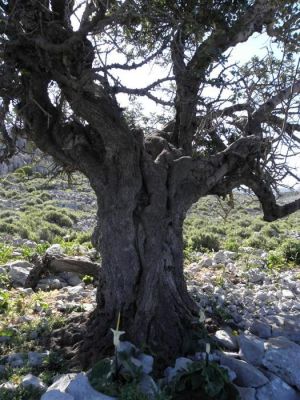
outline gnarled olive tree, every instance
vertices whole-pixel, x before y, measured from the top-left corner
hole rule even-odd
[[[272,187],[277,178],[285,174],[287,164],[281,161],[280,169],[275,168],[280,149],[297,152],[299,125],[295,111],[295,101],[300,90],[299,69],[291,57],[298,44],[299,8],[296,1],[266,0],[175,0],[90,0],[85,1],[51,0],[2,0],[0,5],[1,61],[0,69],[1,131],[5,146],[2,158],[14,153],[14,137],[23,133],[46,153],[50,154],[67,169],[80,171],[87,176],[98,200],[98,222],[93,238],[94,245],[101,252],[103,273],[98,290],[98,307],[91,316],[81,348],[82,363],[89,364],[99,357],[112,340],[109,328],[115,325],[117,313],[122,312],[122,326],[128,338],[138,345],[145,344],[168,359],[181,352],[185,336],[197,318],[198,310],[188,294],[183,275],[182,225],[188,208],[201,197],[210,194],[225,195],[240,185],[246,185],[253,190],[261,202],[266,220],[274,220],[300,209],[300,200],[283,206],[277,205]],[[142,127],[128,122],[116,99],[117,92],[147,96],[163,106],[173,108],[173,118],[161,129],[149,135]],[[271,56],[241,69],[227,63],[229,49],[247,40],[252,34],[265,32],[284,48],[283,63]],[[117,78],[116,71],[131,70],[157,60],[172,72],[142,89],[124,87]],[[103,60],[103,53],[121,53],[125,63],[106,64]],[[208,86],[219,92],[213,97],[206,96]],[[154,92],[160,84],[162,90]]]

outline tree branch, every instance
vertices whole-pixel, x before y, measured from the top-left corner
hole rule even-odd
[[[251,6],[245,14],[230,28],[225,31],[222,29],[218,29],[210,36],[199,47],[191,60],[187,65],[187,69],[194,73],[197,71],[200,76],[212,62],[217,60],[221,54],[225,52],[227,49],[247,40],[253,33],[262,31],[263,26],[272,22],[274,18],[274,5],[272,1],[268,0],[256,0],[253,6]]]
[[[270,98],[269,97],[268,101],[263,104],[253,113],[252,118],[257,122],[263,122],[268,119],[268,115],[281,103],[294,95],[300,93],[300,80],[296,80],[292,85],[287,88],[283,89]]]
[[[277,205],[276,200],[271,188],[262,177],[249,173],[243,180],[245,185],[246,185],[252,190],[258,198],[262,206],[264,214],[264,219],[267,221],[273,221],[277,219],[282,218],[300,209],[300,198],[294,201],[283,205]]]
[[[198,197],[206,195],[222,182],[225,177],[230,174],[235,174],[238,169],[250,168],[250,164],[254,162],[261,154],[265,145],[263,141],[254,136],[247,136],[249,137],[239,139],[223,151],[209,157],[199,157],[194,159],[191,157],[182,157],[174,161],[171,174],[172,178],[170,182],[173,191],[174,199],[186,203],[187,209]]]

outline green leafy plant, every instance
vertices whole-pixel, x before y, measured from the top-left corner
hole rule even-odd
[[[89,275],[85,275],[84,277],[83,275],[82,281],[86,284],[92,284],[94,281],[94,277],[93,277]]]
[[[174,400],[193,399],[214,400],[212,399],[225,400],[237,400],[240,398],[237,390],[230,382],[227,371],[218,366],[216,363],[207,363],[203,361],[195,362],[189,365],[186,370],[178,373],[171,382],[168,390]]]
[[[238,251],[240,246],[238,242],[234,239],[228,239],[224,244],[224,248],[229,251],[237,252]]]
[[[195,230],[190,233],[187,242],[188,247],[194,251],[212,250],[217,251],[219,250],[220,246],[220,244],[218,238],[216,234],[206,233],[199,230]]]
[[[11,287],[11,279],[7,271],[3,271],[5,272],[0,273],[0,288],[5,288],[7,289]]]
[[[118,394],[118,384],[115,378],[115,369],[114,364],[112,359],[105,358],[101,360],[95,364],[91,371],[89,375],[89,380],[94,389],[105,394],[109,395],[114,396]]]
[[[0,289],[0,314],[7,312],[8,309],[10,304],[10,295],[8,291]]]
[[[13,251],[13,247],[11,246],[5,245],[0,243],[0,263],[5,263],[11,259],[12,257]]]
[[[40,400],[42,393],[43,395],[43,391],[40,390],[32,387],[25,388],[21,387],[19,387],[14,390],[2,388],[0,390],[0,399],[3,400]]]
[[[300,264],[300,240],[294,239],[288,239],[281,245],[281,249],[284,256],[287,261],[290,261],[298,265]]]
[[[267,267],[271,270],[280,270],[287,266],[287,262],[285,257],[282,251],[278,250],[273,250],[275,251],[269,251],[267,259]]]

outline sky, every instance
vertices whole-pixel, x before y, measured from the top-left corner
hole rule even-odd
[[[114,70],[114,76],[117,76],[121,83],[128,88],[142,88],[167,75],[169,71],[166,71],[156,64],[152,64],[144,66],[135,70],[128,71],[118,70]],[[254,56],[263,57],[267,52],[267,48],[270,43],[268,35],[264,33],[262,34],[254,34],[245,42],[239,44],[228,51],[231,51],[230,62],[243,64],[249,61]],[[143,113],[146,115],[150,115],[152,113],[161,113],[162,108],[158,105],[146,97],[139,97],[139,103],[143,109]],[[131,103],[129,96],[124,94],[118,94],[117,97],[121,107],[128,107]],[[297,156],[290,159],[289,164],[297,170],[300,176],[300,156]],[[114,53],[108,60],[108,64],[123,61]],[[293,185],[296,180],[288,178],[283,183],[287,185]],[[273,52],[279,56],[280,52],[273,44],[272,48]],[[73,19],[74,28],[77,29],[78,25],[78,21]],[[300,183],[297,187],[300,188]],[[77,16],[80,18],[80,14]]]

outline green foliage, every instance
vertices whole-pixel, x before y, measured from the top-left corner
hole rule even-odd
[[[23,178],[27,177],[28,178],[32,176],[33,174],[33,167],[30,165],[26,165],[22,167],[15,170],[14,174],[15,174],[21,177],[19,178]]]
[[[35,254],[44,255],[49,245],[48,243],[39,243],[34,247],[22,246],[21,249],[22,257],[30,261],[33,255]]]
[[[12,234],[16,233],[16,229],[14,225],[10,223],[2,222],[0,224],[0,233]]]
[[[0,243],[0,264],[4,264],[7,262],[12,259],[13,249],[13,247],[12,246],[8,246],[4,244]]]
[[[41,397],[43,393],[43,391],[37,389],[32,387],[27,388],[19,387],[15,389],[17,390],[5,389],[1,388],[0,391],[0,399],[3,400],[40,400]]]
[[[282,251],[278,250],[274,250],[276,251],[269,251],[267,261],[267,267],[272,270],[280,270],[288,266],[287,265],[286,259]]]
[[[83,275],[82,281],[86,284],[92,284],[94,281],[94,277],[93,277],[89,275],[85,275],[84,277]]]
[[[9,275],[7,271],[0,273],[0,288],[5,288],[7,289],[11,287],[11,280]]]
[[[298,265],[300,264],[300,240],[294,239],[287,239],[281,246],[281,250],[284,256],[287,261],[290,261]]]
[[[247,240],[244,241],[244,245],[247,246],[260,249],[264,248],[266,244],[266,239],[263,235],[255,233],[254,234],[250,236]]]
[[[212,234],[200,231],[201,230],[193,230],[195,231],[191,231],[188,237],[187,243],[187,247],[193,251],[205,251],[209,250],[218,251],[220,247],[220,244],[218,238],[216,234]]]
[[[49,222],[57,225],[61,227],[72,227],[73,223],[73,222],[65,213],[57,211],[49,211],[44,214],[44,219]]]
[[[8,291],[4,289],[0,289],[0,314],[6,313],[9,307],[10,301],[10,295]]]
[[[105,394],[109,395],[114,396],[118,394],[118,384],[115,379],[114,370],[115,367],[113,361],[107,358],[101,360],[95,364],[91,371],[89,375],[89,380],[94,389]]]
[[[228,250],[229,251],[237,252],[238,251],[240,246],[238,242],[234,239],[228,238],[224,243],[224,249]]]
[[[201,361],[188,365],[187,369],[177,374],[170,384],[169,390],[172,395],[172,399],[194,398],[193,396],[197,395],[202,399],[237,400],[240,398],[237,389],[231,383],[228,377],[228,374],[226,370],[221,368],[215,363],[208,363]]]

